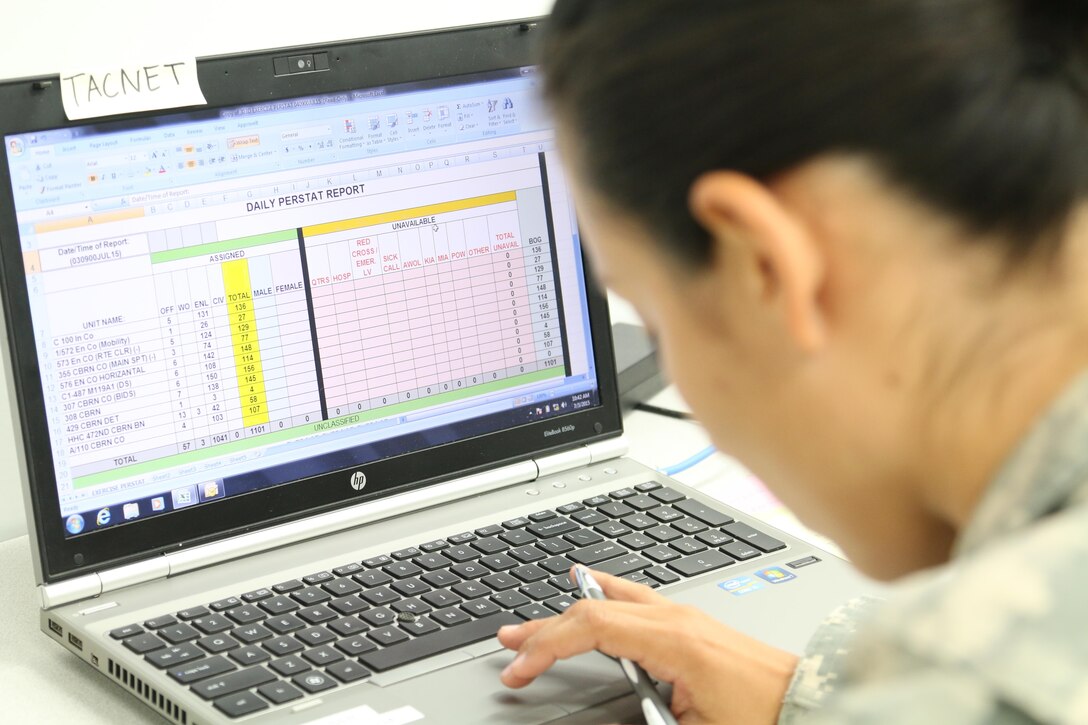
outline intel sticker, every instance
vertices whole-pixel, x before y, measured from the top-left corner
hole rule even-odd
[[[763,583],[749,576],[745,576],[735,578],[719,583],[719,587],[735,596],[743,596],[764,588]]]

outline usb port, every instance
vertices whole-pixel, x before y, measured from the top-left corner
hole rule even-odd
[[[54,621],[50,619],[48,622],[49,629],[59,636],[63,636],[63,630],[62,626],[58,624]]]
[[[72,633],[69,633],[68,638],[70,644],[82,652],[83,644],[80,638],[79,638]]]

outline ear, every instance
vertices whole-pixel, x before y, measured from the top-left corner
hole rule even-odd
[[[826,317],[821,301],[821,289],[825,281],[824,255],[809,231],[768,187],[746,175],[725,171],[715,171],[703,175],[692,186],[689,199],[690,210],[696,220],[710,235],[712,247],[711,262],[713,273],[721,279],[737,280],[738,264],[757,298],[753,302],[775,308],[794,342],[802,351],[814,352],[826,343]]]

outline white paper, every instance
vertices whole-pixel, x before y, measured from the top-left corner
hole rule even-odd
[[[406,706],[382,713],[378,713],[369,706],[364,705],[339,713],[312,721],[310,725],[404,725],[424,719],[424,715],[412,707]]]
[[[63,106],[68,120],[78,120],[138,112],[207,104],[199,85],[195,58],[189,57],[161,62],[136,62],[64,71],[60,75]]]

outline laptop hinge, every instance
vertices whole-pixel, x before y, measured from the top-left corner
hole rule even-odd
[[[535,459],[539,478],[571,470],[605,460],[620,457],[626,454],[629,449],[625,437],[618,437],[579,447],[559,453]]]

